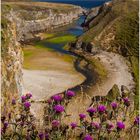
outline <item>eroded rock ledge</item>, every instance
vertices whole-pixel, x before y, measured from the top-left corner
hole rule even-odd
[[[17,6],[15,7],[12,2],[11,6],[10,4],[11,9],[10,11],[7,15],[7,18],[16,23],[17,37],[17,41],[22,42],[28,42],[35,38],[38,39],[36,38],[40,39],[34,34],[41,32],[47,31],[73,22],[73,20],[77,19],[81,13],[85,10],[78,6],[74,6],[74,5],[69,8],[65,8],[65,10],[61,10],[61,7],[57,9],[52,8],[48,8],[48,6],[41,5],[40,7],[34,6],[35,7],[30,9],[26,8],[33,5],[29,4],[23,5],[23,3],[15,5]],[[59,7],[59,4],[58,5]]]

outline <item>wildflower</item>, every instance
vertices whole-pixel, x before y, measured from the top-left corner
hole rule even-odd
[[[89,112],[89,114],[91,118],[94,114],[95,112],[96,114],[96,108],[91,107],[87,109],[88,114]]]
[[[23,102],[27,101],[26,100],[26,96],[22,95],[24,96],[21,96],[22,103]]]
[[[93,138],[88,134],[82,139],[85,140],[93,140]]]
[[[24,104],[24,107],[27,109],[29,109],[31,105],[30,102],[26,101]]]
[[[55,95],[51,97],[53,98],[52,99],[57,102],[62,101],[62,96],[60,95]]]
[[[104,113],[106,110],[106,106],[102,105],[99,105],[97,109],[99,113]]]
[[[6,118],[7,117],[3,116],[1,118],[2,123],[4,123],[4,122]]]
[[[32,96],[32,92],[31,94],[30,92],[26,94],[26,99],[30,99]]]
[[[117,122],[117,130],[120,130],[125,129],[125,124],[122,122]]]
[[[38,135],[40,139],[41,140],[43,140],[44,136],[45,135],[41,132],[42,133],[38,133],[40,134]]]
[[[52,99],[48,99],[47,102],[49,104],[53,103],[52,102]]]
[[[86,116],[85,114],[84,114],[79,114],[80,119],[82,120],[87,117]]]
[[[128,97],[124,98],[123,97],[124,105],[126,105],[127,107],[130,106],[130,101]]]
[[[112,101],[111,106],[114,110],[118,107],[118,104],[115,102],[113,102]]]
[[[31,138],[29,133],[27,133],[26,138],[26,140],[30,140]]]
[[[8,122],[4,122],[4,128],[5,130],[8,126]]]
[[[91,125],[91,126],[97,130],[100,128],[100,124],[96,122],[92,122]]]
[[[45,135],[45,140],[49,140],[49,134],[47,132]]]
[[[61,123],[57,120],[53,120],[52,123],[52,127],[58,127],[60,124]]]
[[[14,99],[12,99],[12,105],[15,105],[16,104],[16,100]]]
[[[68,98],[71,98],[76,95],[75,94],[73,91],[69,90],[66,92],[66,94]]]
[[[20,126],[24,126],[24,122],[20,122],[19,124]]]
[[[76,128],[77,126],[77,124],[73,122],[73,123],[70,124],[72,129]]]
[[[114,127],[115,126],[111,123],[107,123],[106,126],[107,131],[110,132],[111,132],[111,131]]]
[[[139,116],[137,116],[134,121],[134,125],[139,125]]]
[[[5,133],[4,132],[3,128],[2,130],[1,128],[1,134]]]
[[[64,111],[64,107],[61,105],[56,105],[55,104],[54,109],[56,112],[56,113],[60,113]]]

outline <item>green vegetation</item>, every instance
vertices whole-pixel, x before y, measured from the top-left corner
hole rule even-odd
[[[99,59],[92,58],[92,60],[90,60],[90,62],[93,66],[95,71],[98,73],[99,77],[100,80],[104,79],[105,77],[106,79],[107,73],[106,69],[100,61]]]
[[[117,24],[116,33],[116,35],[115,44],[119,44],[120,47],[121,45],[122,50],[125,49],[126,49],[126,53],[133,56],[138,57],[139,53],[139,38],[138,40],[139,36],[139,20],[138,13],[136,12],[131,12],[133,13],[129,13],[123,17],[121,21]]]
[[[77,38],[76,37],[72,35],[63,35],[65,36],[60,36],[53,38],[47,40],[48,42],[57,44],[61,43],[65,43],[73,41]]]
[[[139,109],[139,61],[137,57],[132,56],[131,58],[130,56],[130,58],[132,69],[133,74],[136,85],[136,94],[134,99],[135,101],[135,108],[138,109]]]
[[[139,83],[139,75],[138,71],[139,63],[139,17],[138,12],[139,10],[138,5],[138,1],[127,0],[125,1],[114,1],[110,8],[108,10],[106,9],[102,9],[101,13],[96,17],[88,24],[89,28],[80,39],[84,42],[92,42],[94,43],[94,47],[102,47],[105,49],[112,51],[117,52],[121,54],[130,60],[132,68],[132,70],[136,84],[136,90],[135,95],[136,93],[135,100],[135,107],[138,108],[138,104],[139,88],[138,89]],[[114,40],[108,41],[113,36],[114,36]]]
[[[51,34],[46,33],[45,32],[44,37],[49,38],[51,38],[55,36],[55,34],[51,33],[53,34],[49,33]]]
[[[135,9],[134,11],[130,12],[123,16],[122,20],[117,24],[116,29],[116,35],[115,42],[114,42],[116,46],[120,46],[122,54],[125,56],[128,56],[130,58],[131,66],[135,82],[136,82],[136,89],[135,102],[135,106],[138,110],[139,104],[139,71],[139,19],[137,10]]]

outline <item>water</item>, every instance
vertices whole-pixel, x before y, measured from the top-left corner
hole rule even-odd
[[[74,23],[67,26],[61,27],[60,31],[58,30],[56,35],[53,37],[56,37],[66,35],[72,35],[77,37],[83,34],[83,32],[84,32],[82,27],[81,26],[81,25],[84,21],[85,20],[85,16],[80,16],[80,18],[74,22]],[[85,8],[90,8],[98,6],[103,4],[105,2],[110,0],[76,0],[78,1],[72,0],[36,0],[34,1],[50,2],[64,3],[78,5]],[[54,44],[56,43],[51,43],[46,40],[45,40],[43,44],[47,47],[53,49],[53,50],[58,52],[62,54],[73,55],[73,54],[63,48],[68,42],[64,43]]]
[[[82,23],[84,22],[85,16],[80,16],[80,18],[73,23],[67,26],[61,27],[61,28],[60,32],[59,30],[57,31],[55,36],[54,37],[54,38],[57,37],[65,35],[72,35],[76,37],[77,37],[83,34],[83,28],[81,26]],[[43,44],[48,48],[54,49],[53,50],[58,52],[62,54],[73,55],[74,55],[74,54],[68,51],[63,48],[68,42],[56,44],[57,43],[51,43],[46,40],[45,40]],[[54,32],[55,34],[55,29]]]
[[[87,9],[99,6],[108,1],[111,1],[109,0],[34,0],[37,1],[48,2],[63,3],[72,4],[80,6],[85,8],[89,8]]]

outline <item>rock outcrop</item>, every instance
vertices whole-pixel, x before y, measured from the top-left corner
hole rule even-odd
[[[113,86],[108,93],[106,97],[109,101],[112,101],[117,99],[117,97],[120,97],[120,93],[118,85],[114,84],[116,85],[113,85]]]
[[[1,69],[2,67],[1,74],[2,74],[1,79],[1,84],[2,90],[1,88],[2,94],[2,105],[1,103],[2,109],[2,115],[7,114],[5,113],[9,112],[12,100],[13,99],[17,99],[22,92],[22,64],[23,60],[22,49],[19,43],[17,42],[16,37],[17,36],[16,31],[16,27],[14,22],[10,20],[5,18],[4,12],[3,11],[2,20],[2,37],[1,58]]]
[[[21,43],[22,42],[30,41],[32,39],[36,38],[35,34],[43,31],[50,30],[50,29],[70,23],[75,19],[78,18],[79,14],[81,14],[82,10],[80,7],[76,6],[70,6],[64,5],[66,8],[64,8],[65,10],[58,10],[59,8],[57,10],[52,8],[44,7],[38,7],[30,5],[20,5],[19,7],[19,3],[15,4],[10,4],[10,2],[8,3],[3,3],[2,8],[2,44],[1,51],[2,57],[1,61],[2,71],[2,75],[1,79],[2,85],[1,84],[2,90],[2,106],[5,106],[2,110],[3,115],[10,111],[9,110],[11,105],[12,98],[13,99],[17,99],[22,93],[22,67],[23,57]],[[68,9],[68,10],[66,13],[67,8]],[[37,3],[32,3],[35,4]],[[71,7],[69,8],[66,7]]]
[[[37,7],[33,8],[30,10],[27,8],[26,10],[25,5],[23,6],[23,4],[19,5],[19,3],[16,8],[11,5],[12,9],[11,10],[7,16],[7,18],[12,19],[16,22],[17,36],[17,41],[22,42],[26,42],[30,41],[35,38],[37,38],[35,34],[41,32],[47,31],[52,29],[55,28],[71,23],[76,19],[78,18],[81,13],[82,15],[83,10],[81,7],[77,6],[72,6],[72,8],[65,11],[57,10],[46,7]],[[27,6],[33,6],[29,4],[28,4]],[[23,7],[18,8],[22,5]]]

